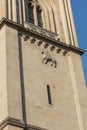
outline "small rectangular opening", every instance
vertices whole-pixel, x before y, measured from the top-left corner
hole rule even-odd
[[[51,94],[50,86],[48,84],[47,87],[47,91],[48,99],[48,103],[52,105],[52,101]]]

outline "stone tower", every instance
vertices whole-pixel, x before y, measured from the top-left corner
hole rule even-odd
[[[82,67],[81,60],[81,56],[85,51],[81,49],[78,46],[72,14],[70,0],[0,0],[0,130],[87,130],[87,90],[85,84]]]

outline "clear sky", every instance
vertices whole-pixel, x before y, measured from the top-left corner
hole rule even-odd
[[[74,20],[76,28],[78,41],[79,43],[79,47],[85,50],[86,50],[85,54],[82,56],[82,60],[84,73],[85,74],[86,86],[87,86],[87,0],[71,0],[71,3],[73,12]]]

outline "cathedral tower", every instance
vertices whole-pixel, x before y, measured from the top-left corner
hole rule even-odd
[[[84,50],[80,49],[78,45],[71,9],[70,0],[0,0],[0,130],[87,130],[87,90],[85,84],[84,78],[81,61],[81,56],[84,52]]]

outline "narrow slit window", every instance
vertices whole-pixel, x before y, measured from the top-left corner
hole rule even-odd
[[[51,86],[47,85],[47,91],[48,99],[48,103],[52,105],[52,100],[50,87]]]
[[[32,0],[29,0],[26,4],[26,20],[29,22],[34,24],[34,13],[33,9]]]
[[[37,5],[36,9],[37,15],[37,20],[38,26],[43,27],[42,18],[42,10],[39,5],[38,7]]]

